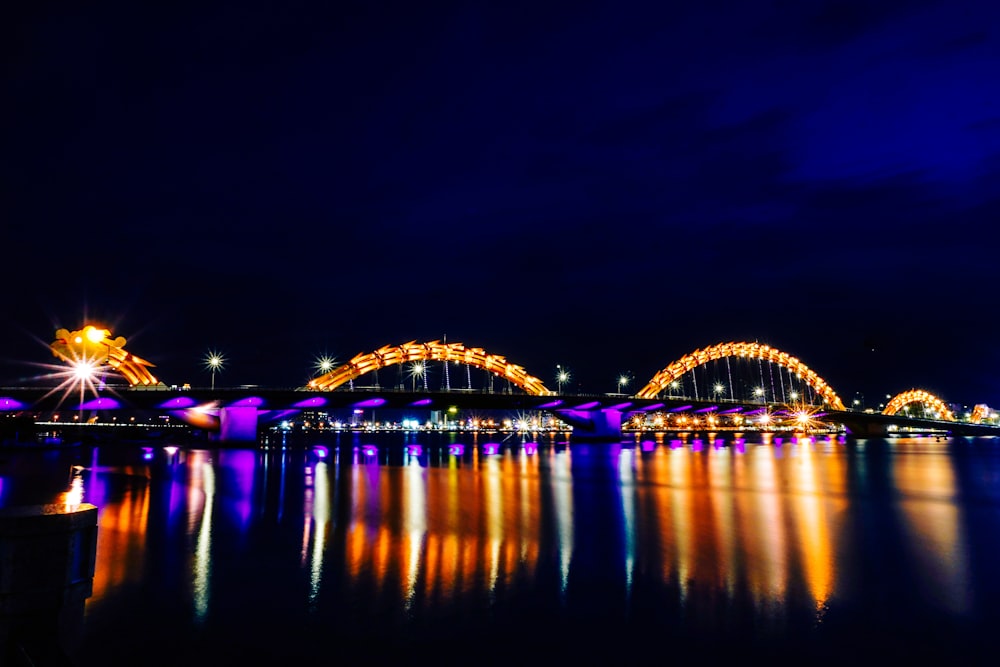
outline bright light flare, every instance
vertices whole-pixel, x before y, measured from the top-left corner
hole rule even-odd
[[[81,359],[76,361],[71,364],[71,372],[74,380],[82,383],[91,381],[97,373],[98,365],[92,360]]]
[[[207,369],[214,372],[223,369],[226,360],[225,356],[218,352],[214,351],[209,351],[204,359],[204,364]]]
[[[99,343],[103,341],[110,332],[106,330],[102,330],[92,326],[87,326],[85,329],[85,334],[88,340],[93,343]]]
[[[323,355],[316,358],[313,365],[314,369],[320,373],[324,374],[330,372],[334,367],[336,363],[336,358],[329,356]]]

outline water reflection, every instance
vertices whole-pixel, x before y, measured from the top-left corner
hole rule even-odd
[[[531,619],[575,623],[637,624],[682,635],[780,636],[841,631],[858,613],[875,626],[917,628],[926,619],[961,617],[977,624],[996,615],[986,601],[1000,586],[991,568],[998,551],[999,457],[929,439],[848,442],[800,437],[765,440],[709,434],[646,438],[609,445],[568,445],[554,441],[362,440],[346,436],[316,445],[255,450],[153,449],[94,449],[75,461],[43,462],[37,477],[54,478],[28,487],[25,474],[0,476],[4,502],[94,502],[101,514],[93,598],[87,604],[94,655],[116,627],[142,634],[128,611],[149,594],[163,601],[157,620],[176,626],[209,629],[264,622],[256,617],[262,587],[288,624],[316,623],[369,637],[434,636],[450,624],[479,629]]]

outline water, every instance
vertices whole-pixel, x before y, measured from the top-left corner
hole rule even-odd
[[[265,450],[116,445],[41,452],[0,452],[0,505],[87,501],[100,507],[98,555],[93,595],[86,604],[82,630],[67,647],[77,665],[201,665],[410,660],[423,663],[666,662],[682,658],[711,662],[768,658],[784,661],[870,661],[911,657],[989,661],[1000,596],[1000,440],[911,439],[843,441],[826,438],[743,441],[730,436],[640,437],[613,445],[568,444],[558,435],[531,441],[501,436],[345,435],[308,442],[272,441]]]

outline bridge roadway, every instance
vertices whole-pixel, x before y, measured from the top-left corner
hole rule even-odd
[[[175,389],[161,386],[145,388],[110,387],[86,394],[81,405],[79,392],[47,387],[20,387],[0,388],[0,412],[111,411],[117,410],[166,411],[181,415],[194,409],[219,411],[225,440],[225,414],[241,413],[243,419],[253,419],[245,426],[255,432],[258,419],[275,420],[303,410],[360,409],[364,410],[397,409],[446,410],[452,407],[464,410],[547,411],[573,426],[576,438],[611,439],[620,437],[622,421],[637,413],[661,412],[696,414],[749,414],[766,407],[776,411],[788,406],[747,402],[698,400],[681,397],[646,399],[619,394],[587,395],[532,395],[520,393],[488,393],[459,390],[444,392],[410,391],[370,387],[352,390],[319,391],[296,388],[270,388],[260,387]],[[851,411],[825,410],[813,415],[817,421],[844,426],[848,433],[860,437],[887,435],[892,427],[963,436],[1000,436],[1000,426]]]

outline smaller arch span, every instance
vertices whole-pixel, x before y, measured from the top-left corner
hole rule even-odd
[[[485,370],[507,380],[527,393],[534,395],[547,395],[552,393],[538,378],[527,373],[523,367],[509,362],[504,356],[488,353],[483,348],[467,347],[461,342],[444,343],[436,340],[422,343],[412,341],[396,346],[384,346],[372,352],[359,354],[343,365],[315,378],[308,383],[308,388],[315,390],[332,390],[347,383],[364,374],[392,365],[424,361],[454,361]]]
[[[753,358],[777,364],[800,376],[826,403],[831,409],[845,410],[843,403],[839,397],[825,381],[797,358],[768,345],[754,342],[726,342],[696,350],[682,357],[655,374],[648,384],[635,395],[639,398],[653,398],[666,388],[672,382],[695,368],[716,360],[728,357]]]
[[[938,414],[942,420],[949,421],[955,421],[955,417],[951,411],[941,399],[926,391],[914,388],[900,393],[893,397],[886,406],[883,411],[883,415],[895,415],[907,405],[914,403],[921,403],[930,408]]]

